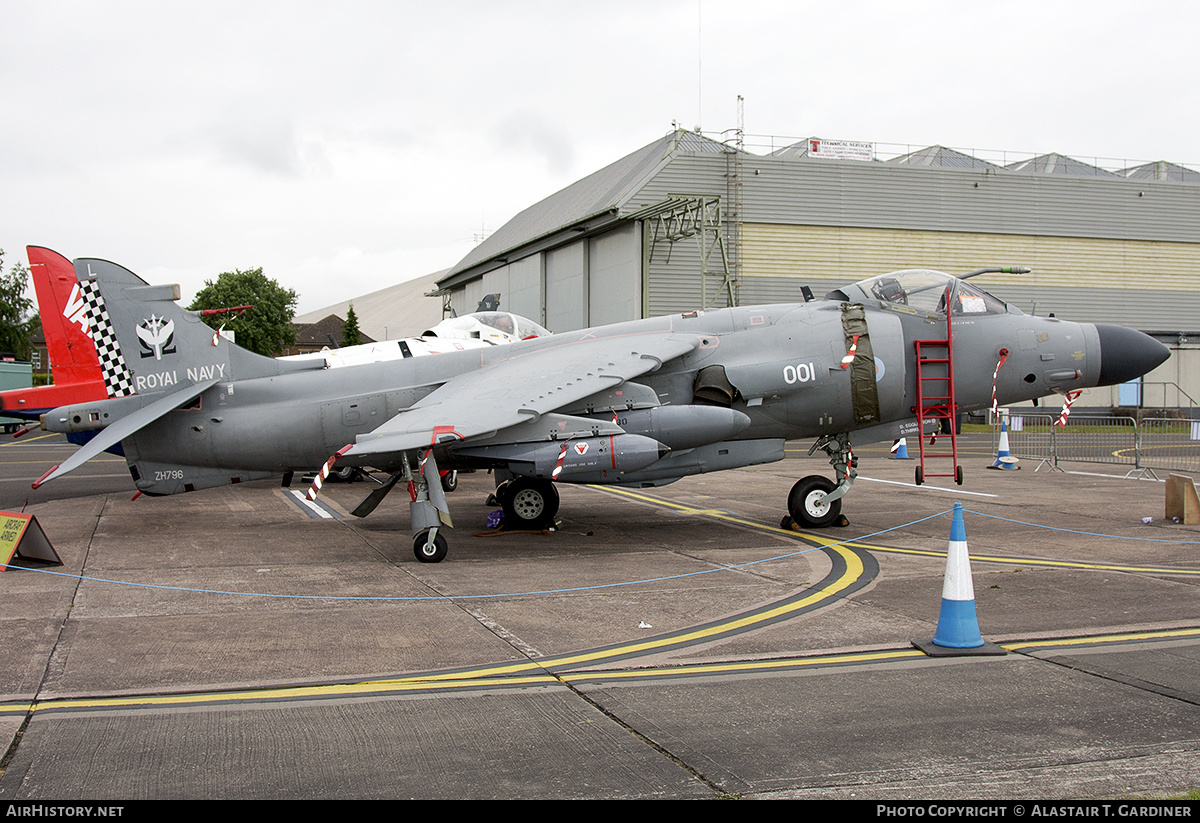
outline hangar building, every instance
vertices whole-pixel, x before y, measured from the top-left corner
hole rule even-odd
[[[985,275],[975,282],[1022,311],[1088,322],[1120,323],[1151,333],[1172,348],[1172,359],[1146,378],[1145,395],[1132,404],[1189,408],[1200,395],[1200,173],[1166,162],[1109,169],[1052,153],[1002,165],[939,145],[880,161],[872,144],[806,140],[762,154],[744,150],[740,135],[725,143],[678,129],[518,213],[437,281],[438,289],[458,311],[471,311],[484,294],[501,293],[501,307],[530,317],[557,331],[703,308],[799,301],[803,285],[819,296],[846,283],[898,269],[931,268],[959,274],[987,266],[1029,266],[1032,275]],[[1095,407],[1130,402],[1115,388],[1091,391],[1084,402]]]

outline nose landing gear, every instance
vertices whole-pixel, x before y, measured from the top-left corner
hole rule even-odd
[[[841,515],[841,499],[849,489],[857,475],[856,469],[857,459],[853,456],[848,434],[843,433],[836,435],[826,435],[818,439],[809,450],[810,455],[819,448],[826,451],[835,470],[836,484],[823,476],[811,475],[803,478],[794,485],[788,497],[788,515],[781,525],[784,529],[794,524],[802,527],[820,528],[832,525],[847,525],[846,519]]]

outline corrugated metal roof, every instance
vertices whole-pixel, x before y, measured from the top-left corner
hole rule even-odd
[[[937,144],[881,163],[820,162],[781,150],[768,157],[743,152],[741,220],[768,223],[1057,236],[1200,243],[1200,226],[1192,217],[1198,205],[1200,175],[1189,171],[1182,185],[1165,185],[1156,197],[1130,202],[1126,194],[1135,181],[1059,154],[1048,154],[1004,167]],[[583,237],[571,229],[603,230],[632,215],[677,197],[728,196],[732,165],[727,162],[731,147],[693,132],[675,131],[522,211],[454,267],[439,283],[456,287],[493,269],[556,246],[561,235],[565,242]],[[1041,182],[1031,187],[1030,177],[1043,177]],[[791,151],[798,152],[805,143],[794,143]]]
[[[511,250],[597,215],[619,209],[647,178],[651,177],[657,168],[676,153],[724,153],[730,149],[725,145],[693,132],[680,130],[672,132],[531,206],[513,217],[454,266],[447,276],[452,276],[486,261],[504,256]]]
[[[1158,161],[1123,170],[1123,176],[1132,179],[1167,180],[1186,182],[1200,182],[1200,173],[1180,165],[1164,161]]]
[[[1050,153],[1004,166],[1007,170],[1019,172],[1029,172],[1043,174],[1053,174],[1106,177],[1114,177],[1118,175],[1096,166],[1056,153]]]
[[[886,163],[904,165],[947,167],[952,168],[990,170],[1000,170],[999,166],[956,150],[939,145],[935,145],[887,160]]]
[[[796,142],[782,148],[772,151],[768,156],[774,157],[797,158],[807,158],[809,155],[809,138]]]

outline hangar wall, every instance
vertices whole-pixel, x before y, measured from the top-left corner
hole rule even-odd
[[[931,268],[959,275],[986,266],[1009,265],[1029,266],[1033,271],[1027,275],[985,275],[976,283],[1026,313],[1056,312],[1059,316],[1096,322],[1119,323],[1153,331],[1200,331],[1200,243],[965,232],[857,228],[749,223],[743,226],[742,297],[746,303],[796,299],[795,281],[812,286],[817,295],[839,285],[888,271],[909,268]],[[1179,315],[1178,307],[1190,305],[1192,310]]]
[[[1176,355],[1147,380],[1177,382],[1186,394],[1146,401],[1185,406],[1200,395],[1200,352],[1188,340],[1200,337],[1200,185],[1188,181],[1129,179],[1100,169],[1085,177],[1002,169],[990,165],[956,168],[749,154],[689,132],[677,132],[660,139],[521,212],[444,279],[458,311],[471,311],[484,293],[502,292],[502,305],[560,331],[731,303],[724,287],[726,269],[735,276],[735,301],[744,305],[801,300],[800,286],[809,286],[817,296],[848,282],[901,268],[933,268],[955,273],[999,265],[1030,266],[1034,273],[1022,276],[987,275],[980,285],[1023,311],[1089,322],[1118,323],[1154,333],[1172,346]],[[666,243],[652,213],[659,207],[690,198],[715,198],[723,211],[720,237],[739,236],[741,242],[711,256],[704,277],[700,237],[681,230]],[[1116,404],[1116,390],[1110,398],[1094,397],[1095,405]]]
[[[469,281],[451,290],[451,301],[457,311],[473,311],[484,295],[500,293],[502,308],[531,318],[553,330],[563,331],[641,318],[642,268],[641,225],[637,223],[624,223],[609,231],[525,256],[487,272],[481,278]]]

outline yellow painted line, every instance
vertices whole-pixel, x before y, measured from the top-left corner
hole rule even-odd
[[[700,509],[628,490],[597,486],[591,486],[598,490],[617,494],[651,504],[676,510],[682,513],[700,516],[706,516],[771,533],[783,534],[808,540],[819,546],[827,548],[834,544],[847,546],[875,552],[942,558],[946,557],[946,551],[907,549],[853,541],[841,541],[825,538],[809,532],[795,532],[739,518],[719,510]],[[969,558],[973,561],[1004,564],[1143,573],[1152,573],[1193,576],[1200,575],[1200,569],[1093,563],[971,554]]]
[[[478,677],[466,682],[442,683],[418,678],[388,681],[371,681],[346,684],[275,688],[222,692],[142,696],[68,699],[43,701],[31,704],[10,704],[0,708],[0,714],[54,710],[76,710],[169,707],[190,705],[356,696],[451,688],[483,688],[501,686],[562,685],[559,679],[548,675],[530,677],[510,678]]]
[[[5,446],[22,445],[44,439],[59,436],[57,433],[49,433],[32,437],[24,437],[20,439],[16,439],[9,443],[1,444]],[[64,441],[63,445],[72,445],[69,443]]]
[[[48,466],[53,465],[54,461],[45,459],[41,460],[6,460],[0,461],[0,465],[10,466],[21,465],[31,465]],[[117,462],[124,463],[126,462],[123,458],[115,457],[96,457],[87,462],[90,464],[106,462]]]
[[[601,680],[636,679],[680,675],[697,675],[779,670],[803,667],[816,667],[842,664],[873,663],[928,657],[923,651],[916,649],[895,650],[772,660],[742,661],[615,671],[580,672],[560,675],[565,682],[577,682]]]
[[[764,622],[770,622],[834,596],[858,581],[863,573],[863,566],[857,555],[842,547],[833,548],[846,562],[846,572],[825,587],[811,592],[808,596],[773,608],[692,631],[662,636],[647,641],[633,642],[615,647],[487,667],[461,672],[442,673],[428,676],[425,681],[448,681],[463,680],[481,676],[501,676],[536,669],[550,669],[580,665],[605,659],[649,652],[657,649],[698,642],[727,632],[747,629]]]
[[[765,532],[786,535],[793,538],[801,538],[821,547],[827,547],[833,544],[857,546],[859,544],[828,539],[815,534],[788,530],[735,516],[726,511],[717,509],[703,509],[626,489],[593,485],[589,488],[606,493],[628,498],[659,507],[671,509],[680,513],[697,516],[704,516]]]
[[[981,555],[969,552],[970,561],[974,561],[1012,565],[1019,565],[1091,570],[1118,571],[1140,573],[1154,573],[1195,576],[1200,574],[1200,569],[1089,563],[1078,561],[1061,561],[1011,556],[1003,556]],[[871,545],[860,545],[860,547],[881,553],[900,554],[938,558],[944,558],[947,552]]]
[[[619,651],[594,652],[565,656],[548,661],[548,665],[573,665],[619,654],[647,651],[663,646],[694,642],[733,630],[742,629],[771,620],[807,607],[841,592],[861,577],[863,567],[857,555],[841,548],[836,548],[847,564],[846,573],[826,587],[810,594],[805,598],[750,616],[726,622],[704,629],[649,642],[630,644]]]
[[[48,432],[45,434],[37,434],[31,437],[27,434],[22,437],[12,439],[11,443],[0,444],[7,446],[21,446],[27,443],[36,443],[37,440],[43,440],[49,437],[63,437],[57,432]],[[64,438],[59,446],[72,446],[74,444]]]
[[[627,670],[615,670],[518,677],[480,676],[478,672],[423,676],[353,683],[209,693],[54,700],[35,703],[23,702],[0,705],[0,716],[23,715],[30,712],[60,710],[136,709],[338,697],[349,697],[451,689],[459,690],[521,686],[550,686],[572,683],[762,672],[777,672],[790,669],[880,663],[928,658],[924,652],[917,649],[892,649],[885,650],[769,660],[733,661]],[[1030,649],[1084,647],[1145,641],[1200,638],[1200,628],[1184,628],[1062,639],[1004,643],[1000,646],[1009,653]]]
[[[787,535],[836,552],[846,564],[846,571],[838,579],[794,602],[704,628],[610,648],[475,668],[470,670],[355,683],[209,693],[113,698],[95,698],[0,705],[0,715],[59,709],[137,708],[275,700],[340,697],[433,690],[560,684],[564,682],[626,679],[779,670],[789,668],[876,662],[926,657],[923,651],[909,649],[763,661],[745,661],[616,671],[561,673],[556,676],[545,670],[574,666],[701,641],[709,637],[771,621],[836,595],[858,580],[863,572],[862,562],[849,546],[878,551],[944,558],[945,552],[892,548],[848,541],[837,541],[812,534],[790,531],[739,518],[721,510],[701,509],[627,490],[602,487],[603,491],[688,514],[709,517],[761,531]],[[1146,640],[1198,637],[1200,629],[1108,635],[1103,637],[1021,642],[1002,645],[1008,651],[1036,648],[1078,646]],[[981,556],[979,561],[1106,570],[1151,571],[1192,574],[1196,571]],[[514,675],[541,670],[546,674]]]
[[[1007,651],[1018,651],[1034,648],[1059,648],[1075,646],[1087,646],[1137,641],[1200,637],[1200,627],[1174,630],[1164,630],[1105,635],[1092,637],[1054,640],[1031,641],[1003,644],[999,644]]]
[[[474,688],[496,685],[555,684],[563,681],[550,673],[513,677],[519,674],[578,665],[692,643],[725,633],[750,628],[761,623],[770,622],[834,596],[858,581],[865,570],[858,556],[844,546],[832,546],[846,564],[845,572],[823,588],[809,592],[807,596],[772,608],[691,631],[660,636],[650,640],[560,656],[478,667],[463,671],[447,672],[353,684],[224,692],[219,693],[120,698],[103,698],[46,702],[27,709],[0,707],[0,714],[12,711],[34,711],[46,709],[75,709],[145,707],[355,695],[441,688]],[[821,543],[834,543],[814,536],[808,539]],[[798,533],[776,529],[797,538]],[[758,528],[762,527],[749,521],[740,521]],[[657,505],[661,501],[646,498]]]

